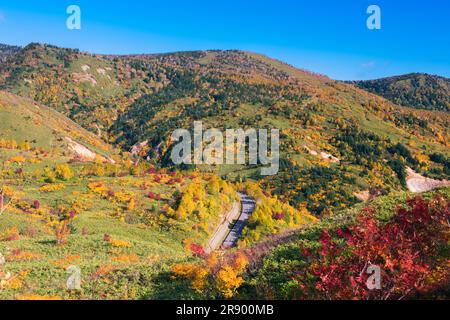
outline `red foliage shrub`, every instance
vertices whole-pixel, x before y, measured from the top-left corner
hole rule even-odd
[[[436,294],[442,284],[450,281],[450,271],[448,267],[448,257],[442,252],[448,252],[449,230],[449,203],[441,195],[430,201],[426,201],[421,196],[407,201],[408,209],[399,208],[396,215],[387,223],[383,224],[376,220],[373,209],[366,209],[358,216],[356,224],[346,231],[340,230],[335,231],[338,239],[332,237],[328,231],[324,231],[320,238],[321,246],[315,254],[316,262],[311,264],[303,274],[297,276],[305,293],[305,297],[310,297],[333,299],[398,299],[411,298],[418,295]],[[381,273],[381,289],[368,289],[367,281],[371,275],[367,270],[370,265],[379,266]],[[315,286],[305,280],[308,275],[315,276],[317,281]]]
[[[206,257],[207,255],[203,248],[200,244],[195,243],[191,243],[189,248],[194,256],[202,257]]]
[[[39,201],[37,200],[36,199],[33,203],[33,208],[37,210],[39,209],[41,205]]]
[[[273,215],[273,219],[278,220],[283,220],[285,216],[285,214],[281,212],[279,213],[274,213]]]

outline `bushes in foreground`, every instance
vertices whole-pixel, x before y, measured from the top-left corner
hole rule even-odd
[[[304,239],[275,250],[273,254],[264,260],[261,269],[251,282],[260,297],[269,297],[305,299],[384,299],[449,298],[450,271],[448,265],[450,255],[449,244],[450,237],[449,226],[450,213],[449,209],[450,203],[448,199],[437,193],[434,198],[427,200],[419,196],[406,201],[405,207],[398,207],[394,216],[386,221],[380,221],[378,211],[368,207],[358,213],[355,221],[345,227],[317,228]],[[379,283],[377,277],[377,268],[379,272]]]

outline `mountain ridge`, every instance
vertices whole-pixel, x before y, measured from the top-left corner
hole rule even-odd
[[[394,103],[408,107],[431,110],[450,111],[450,79],[442,76],[435,75],[424,73],[410,73],[396,76],[364,81],[354,81],[350,82],[363,89],[384,97]]]

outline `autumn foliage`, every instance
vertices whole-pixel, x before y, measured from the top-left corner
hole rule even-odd
[[[303,248],[302,255],[311,262],[307,270],[295,274],[299,280],[303,298],[350,299],[400,299],[439,294],[440,286],[450,281],[450,272],[448,265],[449,217],[450,219],[449,202],[439,195],[429,201],[419,197],[407,201],[407,208],[398,208],[397,213],[390,221],[384,224],[376,220],[373,209],[366,209],[358,216],[356,224],[346,230],[337,230],[334,235],[325,230],[320,237],[321,246],[315,253]],[[381,289],[369,289],[367,283],[370,273],[366,270],[371,264],[381,268]],[[315,284],[306,279],[312,276],[316,279]]]
[[[191,289],[198,293],[207,294],[229,299],[236,295],[238,289],[244,282],[242,275],[245,271],[248,265],[248,259],[244,254],[240,253],[219,256],[216,252],[206,256],[200,263],[181,264],[175,265],[172,269],[173,278],[183,278],[189,280]]]

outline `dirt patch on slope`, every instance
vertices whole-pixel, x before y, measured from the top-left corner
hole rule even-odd
[[[73,153],[75,154],[77,160],[84,161],[92,161],[99,160],[103,162],[115,163],[114,162],[114,160],[105,157],[98,154],[94,152],[70,138],[66,136],[66,140],[68,141],[69,150]]]
[[[450,180],[437,180],[425,177],[415,172],[415,171],[408,167],[407,170],[407,176],[406,183],[409,191],[416,193],[420,193],[429,191],[439,187],[446,186],[450,186]]]
[[[320,155],[318,151],[313,150],[306,146],[304,146],[304,147],[308,153],[314,156],[320,156],[323,160],[328,161],[332,163],[339,163],[340,161],[341,160],[337,158],[330,154],[323,151],[320,152]]]
[[[80,82],[89,82],[93,85],[97,85],[97,81],[91,74],[87,73],[73,73],[72,75],[75,82],[79,83]]]

